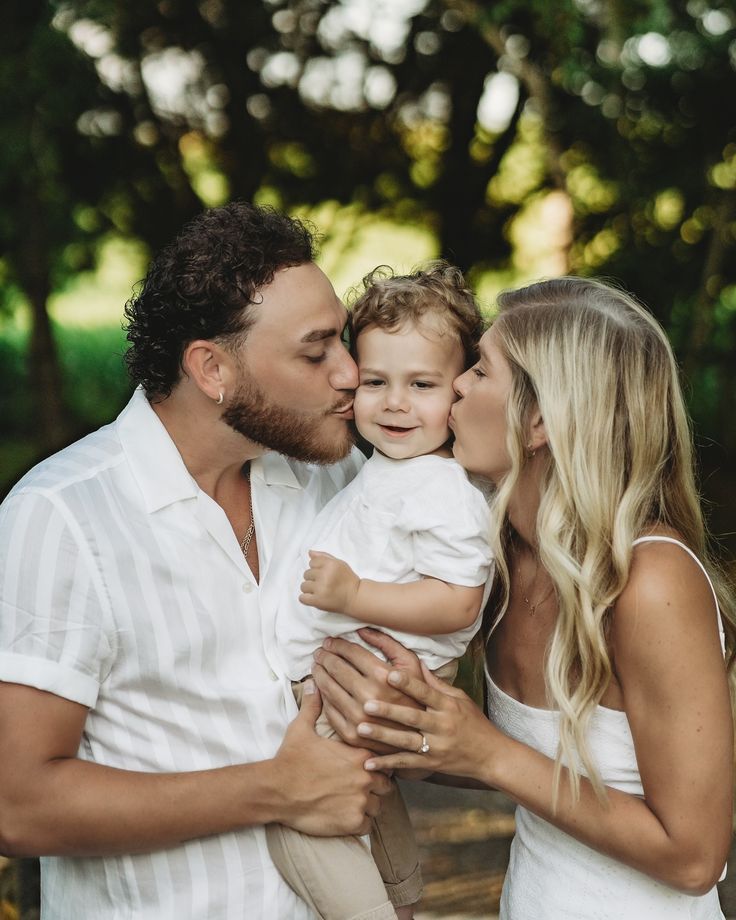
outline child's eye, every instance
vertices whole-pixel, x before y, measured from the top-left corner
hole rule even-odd
[[[341,335],[341,343],[349,350],[351,346],[351,326],[349,321],[343,328]]]
[[[430,389],[434,387],[433,383],[425,381],[415,381],[413,385],[417,388],[423,390]]]
[[[365,379],[360,382],[360,386],[373,387],[380,387],[384,382],[380,379]]]

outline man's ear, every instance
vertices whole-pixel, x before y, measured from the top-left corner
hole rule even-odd
[[[533,452],[542,447],[547,445],[548,442],[543,418],[538,405],[533,411],[530,418],[529,427],[528,449]]]
[[[219,345],[209,340],[194,340],[187,345],[182,356],[182,362],[183,370],[204,395],[216,402],[221,402],[220,396],[227,397],[228,389],[232,390],[234,378],[232,357]]]

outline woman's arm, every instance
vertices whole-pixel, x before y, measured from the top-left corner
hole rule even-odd
[[[358,726],[358,735],[416,752],[423,735],[431,746],[427,754],[404,753],[371,758],[367,768],[425,768],[469,777],[506,792],[513,799],[582,842],[673,887],[694,895],[710,890],[722,871],[730,846],[733,742],[732,721],[725,669],[717,634],[715,606],[709,585],[696,564],[677,547],[657,543],[637,548],[629,584],[616,605],[611,638],[616,672],[622,688],[644,790],[644,799],[608,788],[606,802],[600,802],[588,780],[581,780],[580,798],[573,802],[564,770],[556,812],[552,810],[554,762],[497,730],[461,691],[444,686],[425,670],[423,681],[397,671],[388,680],[427,708],[416,710],[377,701],[365,703],[365,712],[412,727],[408,732],[370,724]]]
[[[327,553],[310,551],[310,566],[305,572],[299,599],[301,603],[324,610],[344,614],[375,626],[387,627],[418,635],[439,635],[451,633],[471,626],[478,616],[483,595],[484,585],[470,587],[451,584],[435,578],[427,578],[407,583],[385,583],[358,577],[349,565]]]

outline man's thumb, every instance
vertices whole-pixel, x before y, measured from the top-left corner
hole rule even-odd
[[[313,679],[310,678],[304,682],[301,701],[300,718],[313,726],[321,712],[321,697]]]

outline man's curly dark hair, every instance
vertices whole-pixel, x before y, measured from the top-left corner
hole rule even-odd
[[[301,221],[267,208],[260,208],[244,202],[234,202],[224,206],[207,210],[188,223],[176,239],[156,256],[138,291],[126,304],[127,336],[130,346],[126,354],[127,367],[133,382],[142,385],[148,398],[158,400],[168,397],[180,378],[182,355],[187,344],[197,339],[215,340],[244,335],[255,320],[246,308],[257,301],[257,291],[272,281],[276,272],[283,268],[307,263],[314,259],[314,240],[310,227]]]

